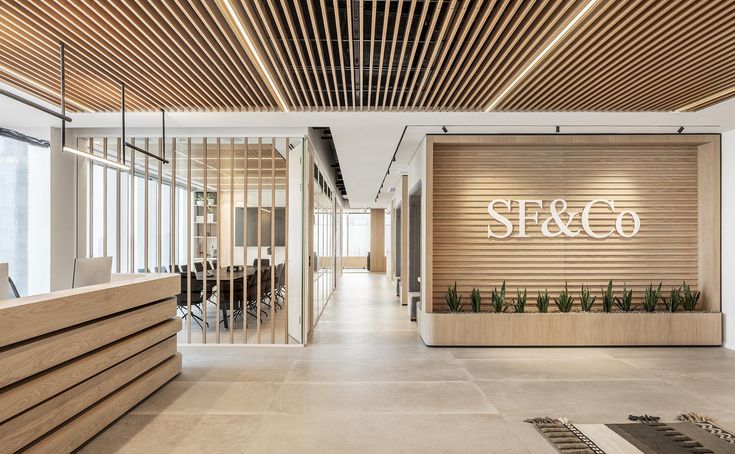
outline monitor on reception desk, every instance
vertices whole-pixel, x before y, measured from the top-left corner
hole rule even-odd
[[[111,282],[112,257],[97,257],[93,258],[75,258],[72,284],[72,288],[76,288],[81,287]]]

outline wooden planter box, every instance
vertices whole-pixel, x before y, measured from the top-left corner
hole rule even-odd
[[[462,313],[458,314],[442,313],[426,313],[419,307],[417,318],[420,336],[426,345],[431,346],[720,346],[722,342],[722,314],[710,312],[650,313],[527,313],[523,314],[509,313]]]

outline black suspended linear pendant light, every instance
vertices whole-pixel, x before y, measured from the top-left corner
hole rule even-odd
[[[79,156],[85,158],[125,171],[129,171],[130,167],[125,164],[124,157],[122,163],[105,158],[101,156],[94,155],[92,150],[89,152],[85,152],[72,147],[66,146],[66,124],[68,120],[65,113],[65,48],[64,43],[61,43],[60,48],[60,67],[61,87],[60,91],[61,99],[61,109],[62,123],[61,138],[62,150]]]
[[[130,148],[160,161],[165,164],[170,163],[165,158],[165,111],[161,108],[162,116],[162,143],[163,157],[157,156],[126,141],[125,126],[125,90],[124,83],[121,83],[122,132],[122,158],[121,162],[114,161],[100,156],[94,155],[93,152],[86,152],[70,147],[66,146],[66,135],[65,126],[68,117],[65,114],[65,57],[64,44],[61,42],[61,106],[62,126],[62,147],[63,151],[85,158],[125,171],[129,171],[131,167],[126,164],[126,148]]]

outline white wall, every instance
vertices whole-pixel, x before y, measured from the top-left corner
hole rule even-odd
[[[722,134],[722,166],[721,191],[722,235],[721,258],[722,268],[721,272],[722,278],[722,309],[724,320],[724,343],[727,348],[735,349],[735,278],[735,230],[735,129]]]
[[[75,170],[77,163],[73,154],[61,152],[61,132],[58,127],[51,131],[51,146],[50,219],[51,224],[50,233],[50,290],[55,291],[70,288],[73,274],[73,261],[76,256],[76,181]]]

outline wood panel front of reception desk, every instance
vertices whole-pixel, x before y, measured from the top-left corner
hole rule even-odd
[[[0,302],[0,453],[24,452],[65,453],[76,449],[134,406],[181,372],[181,357],[176,348],[176,334],[181,328],[181,320],[176,317],[176,296],[180,290],[179,275],[149,274],[145,275],[116,275],[111,283],[103,284]]]

